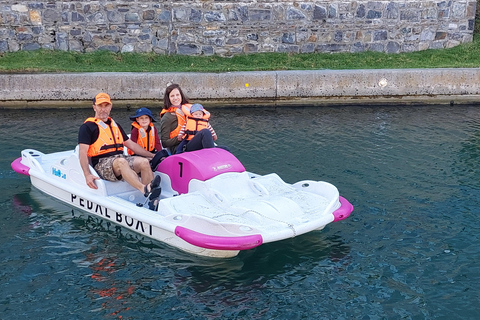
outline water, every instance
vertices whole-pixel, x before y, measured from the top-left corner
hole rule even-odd
[[[123,230],[91,218],[79,217],[80,213],[32,189],[28,177],[13,173],[9,163],[19,156],[22,149],[32,147],[46,153],[74,148],[78,128],[85,118],[93,114],[92,110],[1,110],[0,195],[0,319],[383,319],[477,319],[480,291],[479,200],[480,192],[480,109],[475,106],[348,107],[329,108],[212,109],[212,123],[219,136],[219,143],[228,145],[249,171],[262,174],[276,172],[286,181],[292,183],[303,179],[324,180],[333,183],[356,208],[349,219],[326,226],[324,230],[247,251],[232,259],[220,260],[197,257],[159,243],[140,238]],[[130,112],[114,106],[113,117],[128,130]]]

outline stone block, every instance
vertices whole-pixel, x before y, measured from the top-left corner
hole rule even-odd
[[[270,21],[272,18],[272,11],[267,9],[253,9],[249,11],[248,20],[251,21]]]
[[[365,50],[365,44],[364,44],[361,42],[357,42],[355,43],[354,43],[350,51],[351,52],[364,52]]]
[[[222,12],[216,12],[210,11],[204,13],[204,17],[205,21],[210,22],[223,22],[227,20]]]
[[[236,46],[234,47],[229,47],[229,55],[235,55],[240,54],[244,52],[242,46]]]
[[[143,41],[150,39],[150,34],[142,34],[138,36],[138,40],[139,39]]]
[[[334,35],[333,41],[334,40],[336,42],[342,42],[344,34],[342,31],[336,31]]]
[[[40,49],[41,47],[38,43],[34,42],[29,42],[31,43],[26,43],[22,45],[21,44],[21,49],[25,51],[31,51]]]
[[[190,13],[190,18],[188,19],[192,22],[196,23],[200,23],[202,20],[202,11],[200,10],[192,9]]]
[[[76,39],[69,39],[68,46],[69,44],[69,50],[72,51],[79,52],[83,52],[84,50],[83,43],[80,41]]]
[[[170,22],[171,16],[170,11],[166,10],[162,10],[158,16],[158,19],[163,22]]]
[[[16,40],[21,41],[29,41],[33,39],[33,36],[31,34],[27,33],[18,33],[16,37]]]
[[[71,21],[74,22],[81,22],[85,21],[85,17],[77,12],[72,12],[71,15]]]
[[[373,41],[382,41],[387,40],[388,36],[388,32],[385,30],[378,30],[373,32]]]
[[[5,40],[0,40],[0,52],[8,52],[9,50],[8,46],[8,42]]]
[[[315,44],[313,43],[306,43],[308,44],[303,44],[300,48],[300,52],[303,53],[314,53],[315,51]]]
[[[425,29],[427,30],[423,30],[420,35],[420,41],[422,42],[427,41],[431,41],[435,39],[435,32],[431,31],[433,30]]]
[[[247,53],[254,53],[258,52],[258,45],[256,44],[250,43],[246,43],[244,46],[244,52]]]
[[[154,20],[155,18],[155,10],[146,10],[144,11],[143,11],[142,15],[142,19],[146,21],[150,20]]]
[[[208,46],[209,45],[205,46],[202,46],[201,51],[202,54],[208,56],[212,55],[214,54],[214,50],[213,46]]]
[[[236,8],[239,19],[243,22],[247,21],[249,16],[248,13],[248,7],[246,6],[241,6]]]
[[[287,44],[294,44],[295,42],[295,33],[283,33],[282,37],[281,42]]]
[[[88,21],[95,25],[101,25],[106,24],[106,20],[103,14],[99,12],[97,12],[87,16],[87,21]],[[98,26],[97,27],[98,29]]]
[[[382,18],[382,13],[380,11],[372,10],[368,10],[366,17],[368,19],[378,19]]]
[[[76,29],[74,28],[70,30],[70,35],[73,36],[78,36],[82,34],[82,30],[80,29]]]
[[[136,52],[144,53],[151,52],[153,48],[153,46],[149,43],[138,43],[135,49]]]
[[[190,10],[186,8],[175,8],[173,11],[173,17],[175,21],[184,22],[188,22],[189,18],[189,14]]]
[[[20,45],[17,41],[13,40],[7,40],[8,44],[9,51],[11,52],[15,52],[21,50]]]
[[[436,32],[434,40],[443,40],[447,38],[447,33],[445,32]]]
[[[399,53],[400,49],[400,47],[399,43],[393,41],[389,41],[387,44],[386,48],[386,52],[389,53]]]
[[[24,12],[22,13],[28,12],[28,7],[26,5],[20,4],[15,4],[11,6],[11,10],[13,11],[20,12]]]
[[[112,23],[122,23],[126,20],[124,20],[124,15],[120,13],[117,11],[111,10],[113,11],[107,11],[106,14],[107,20]]]
[[[44,28],[41,26],[33,26],[32,29],[32,33],[35,35],[39,35],[43,33],[44,32]]]
[[[62,13],[57,10],[53,9],[45,9],[43,13],[43,18],[44,22],[49,23],[55,23],[61,21],[62,17]]]
[[[226,40],[225,44],[230,45],[242,44],[244,42],[240,39],[236,38],[230,38]]]
[[[30,22],[34,25],[39,25],[42,23],[41,12],[37,10],[30,10],[29,12],[29,16]]]
[[[198,55],[200,52],[200,48],[195,44],[178,44],[177,49],[177,53],[181,55]]]
[[[287,15],[286,13],[287,20],[305,20],[306,18],[305,14],[300,10],[293,8],[291,8],[291,7],[287,9]]]
[[[140,20],[139,14],[134,12],[129,12],[125,14],[125,22],[130,23],[139,22]]]
[[[411,52],[418,51],[418,49],[416,45],[411,43],[406,43],[402,45],[401,51],[404,52]]]
[[[68,42],[68,34],[61,32],[57,32],[55,36],[55,49],[63,51],[67,51],[69,47]]]
[[[356,18],[364,18],[366,15],[366,9],[364,4],[360,4],[357,9],[355,14]]]
[[[333,4],[329,6],[328,14],[328,18],[330,19],[334,19],[339,18],[338,9],[336,5],[334,4]]]
[[[298,53],[300,52],[299,47],[298,45],[279,45],[276,51],[280,53]]]
[[[163,50],[167,50],[168,48],[169,43],[167,38],[163,38],[165,39],[160,39],[156,40],[155,47]]]
[[[313,20],[322,20],[327,18],[328,17],[327,10],[325,7],[317,5],[315,5],[313,13]]]
[[[39,10],[44,9],[44,3],[40,2],[35,2],[37,3],[28,3],[27,6],[29,9]]]
[[[250,33],[252,34],[247,34],[246,36],[247,40],[256,41],[258,41],[259,37],[258,38],[258,34],[254,33]]]
[[[326,44],[328,45],[323,45],[322,52],[347,52],[349,48],[347,45],[343,44]],[[317,51],[319,47],[320,46],[317,46]]]
[[[116,45],[100,45],[99,47],[98,45],[98,50],[103,50],[110,51],[116,53],[120,51],[119,47]]]

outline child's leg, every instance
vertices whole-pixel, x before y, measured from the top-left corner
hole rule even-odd
[[[182,140],[180,144],[178,146],[175,153],[178,154],[179,154],[185,151],[184,148],[184,147],[188,142],[189,141],[185,139],[183,140]]]
[[[188,143],[185,151],[192,151],[199,150],[205,148],[211,148],[215,147],[215,146],[211,132],[207,129],[202,129],[202,130],[196,133],[195,135]]]

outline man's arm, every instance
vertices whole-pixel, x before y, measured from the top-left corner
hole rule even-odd
[[[88,148],[89,150],[89,145],[80,143],[79,146],[79,159],[80,163],[85,179],[86,183],[90,188],[94,189],[98,189],[98,188],[95,183],[95,180],[99,179],[98,177],[94,175],[90,172],[89,161],[87,154]]]

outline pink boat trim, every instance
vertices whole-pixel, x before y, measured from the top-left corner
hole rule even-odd
[[[341,205],[338,209],[333,212],[334,218],[334,222],[339,221],[345,219],[350,215],[354,208],[352,204],[347,200],[341,196],[339,196],[339,200]]]
[[[30,168],[29,167],[22,164],[21,162],[22,158],[20,157],[19,157],[11,163],[11,166],[14,171],[18,173],[23,174],[28,176]]]
[[[254,248],[262,244],[263,242],[262,236],[258,234],[254,235],[233,237],[215,236],[205,234],[201,233],[179,226],[175,227],[175,234],[182,239],[191,244],[200,247],[208,249],[223,250],[245,250]]]

